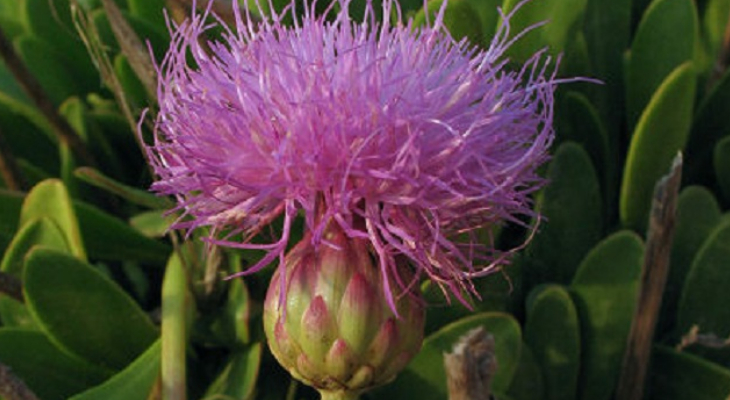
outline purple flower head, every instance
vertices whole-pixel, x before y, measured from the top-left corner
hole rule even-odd
[[[470,279],[496,271],[512,251],[501,252],[476,237],[477,230],[513,221],[538,218],[531,208],[530,194],[545,184],[535,171],[547,158],[552,139],[553,94],[558,82],[550,58],[540,51],[516,71],[507,70],[504,54],[516,37],[510,37],[508,13],[487,50],[453,39],[443,24],[444,5],[425,27],[376,20],[370,0],[362,23],[354,21],[348,15],[350,0],[336,0],[327,19],[314,13],[314,5],[303,10],[303,17],[290,28],[280,22],[286,13],[296,13],[294,2],[283,12],[258,23],[236,11],[236,27],[226,31],[222,41],[205,41],[206,15],[197,14],[174,29],[171,48],[159,68],[159,112],[156,123],[155,142],[148,149],[158,181],[152,186],[156,192],[176,196],[183,216],[173,227],[187,229],[208,226],[213,244],[266,251],[266,255],[245,273],[255,272],[278,258],[281,267],[294,218],[302,214],[313,245],[325,244],[322,234],[327,223],[338,223],[348,236],[367,238],[390,297],[396,287],[404,290],[424,275],[459,298],[474,290]],[[273,222],[283,220],[270,244],[251,239]],[[396,0],[383,0],[383,15],[401,14]],[[416,274],[399,275],[407,263]]]

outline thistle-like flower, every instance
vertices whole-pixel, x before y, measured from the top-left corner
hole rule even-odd
[[[415,289],[422,278],[428,278],[461,300],[475,291],[470,280],[497,270],[512,251],[501,252],[477,238],[476,231],[511,221],[536,220],[528,197],[544,183],[535,171],[545,160],[553,137],[552,122],[553,93],[558,82],[544,52],[537,53],[514,73],[507,70],[504,54],[511,42],[508,13],[487,50],[453,39],[442,23],[446,2],[426,26],[377,20],[372,2],[368,0],[363,23],[349,18],[350,0],[335,0],[323,16],[315,13],[315,0],[299,11],[294,0],[286,10],[257,22],[235,9],[236,27],[225,27],[222,41],[206,41],[207,14],[197,14],[174,29],[171,48],[159,68],[159,111],[155,128],[155,143],[147,149],[159,180],[152,187],[160,193],[176,196],[182,217],[173,227],[188,229],[209,226],[211,243],[238,248],[264,250],[267,254],[245,273],[253,273],[278,259],[278,268],[266,298],[265,323],[272,352],[294,376],[337,398],[353,398],[358,392],[390,380],[418,349],[422,340],[423,308]],[[285,258],[294,219],[303,215],[305,231],[302,239]],[[383,15],[401,16],[396,0],[382,0]],[[279,237],[262,244],[263,232],[279,232]],[[294,26],[281,23],[291,13]]]
[[[174,228],[210,227],[212,243],[239,248],[265,250],[267,255],[246,272],[254,272],[277,260],[282,270],[292,223],[299,213],[304,216],[308,240],[316,247],[323,243],[324,226],[335,222],[349,238],[365,238],[373,252],[390,306],[395,310],[395,296],[425,276],[460,299],[474,290],[470,279],[494,272],[511,254],[476,238],[475,231],[507,222],[533,218],[529,196],[544,183],[535,170],[545,160],[553,137],[552,122],[553,93],[557,83],[547,55],[540,51],[515,72],[504,69],[508,61],[503,57],[512,40],[507,14],[486,51],[452,38],[443,24],[444,5],[428,25],[416,28],[411,20],[393,25],[388,17],[379,22],[369,0],[363,22],[354,22],[348,15],[350,0],[335,0],[325,16],[315,15],[314,3],[299,11],[294,0],[282,15],[274,14],[260,22],[236,11],[236,27],[227,29],[221,41],[206,41],[204,32],[211,27],[200,13],[173,29],[172,46],[159,68],[159,112],[156,123],[155,142],[148,150],[158,181],[152,186],[157,192],[176,196],[183,215]],[[252,239],[276,220],[279,237],[266,244]],[[401,14],[395,0],[382,0],[383,15]],[[290,28],[281,22],[286,13],[303,14]],[[400,258],[407,260],[414,273],[404,280]]]

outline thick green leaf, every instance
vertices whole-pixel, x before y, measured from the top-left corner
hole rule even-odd
[[[59,158],[57,145],[52,141],[22,114],[17,114],[7,108],[1,92],[0,94],[0,126],[7,151],[14,155],[19,167],[21,177],[25,186],[29,187],[33,185],[35,177],[26,167],[29,163],[34,165],[34,169],[40,170],[42,175],[58,175]]]
[[[77,216],[83,240],[92,259],[115,261],[136,261],[148,263],[161,264],[166,261],[171,250],[169,246],[158,241],[149,239],[124,222],[106,213],[91,205],[81,202],[73,202],[73,208]],[[5,232],[12,236],[18,227],[18,219],[19,211],[24,200],[23,195],[19,193],[0,189],[0,231]],[[39,199],[38,207],[43,211],[44,203]],[[48,217],[58,223],[53,217]]]
[[[136,141],[132,140],[133,132],[128,122],[118,110],[107,108],[111,106],[116,107],[116,104],[110,105],[108,100],[101,103],[93,104],[88,113],[89,122],[92,127],[90,133],[92,148],[101,150],[101,146],[108,145],[115,156],[115,161],[105,168],[103,164],[99,166],[104,173],[117,180],[128,185],[139,187],[140,183],[139,178],[146,173],[148,167],[143,157],[142,150],[138,146]]]
[[[616,158],[609,139],[608,131],[605,123],[601,120],[599,111],[586,96],[576,91],[571,91],[562,96],[558,96],[559,103],[556,107],[556,137],[560,142],[571,141],[579,143],[589,155],[596,170],[596,174],[600,183],[604,209],[604,222],[613,217],[618,196],[617,190],[618,180],[621,172],[619,163],[612,161]],[[575,76],[586,75],[585,72],[576,71],[572,74],[566,71],[566,74]],[[566,59],[566,63],[571,60]]]
[[[75,396],[68,400],[129,400],[138,399],[142,400],[147,399],[155,384],[158,380],[160,369],[161,347],[159,339],[133,362],[123,370],[104,383]]]
[[[447,392],[443,360],[443,353],[452,351],[455,343],[467,332],[478,327],[483,327],[490,333],[494,335],[495,341],[496,357],[499,361],[499,366],[492,382],[492,388],[495,393],[505,393],[509,387],[519,363],[522,343],[520,328],[518,322],[508,314],[498,313],[481,313],[465,318],[446,326],[426,339],[420,352],[394,382],[374,392],[375,398],[393,399],[417,398],[421,400],[444,400],[447,396]]]
[[[77,180],[73,175],[73,172],[78,166],[74,152],[68,144],[69,143],[61,143],[59,146],[61,162],[61,166],[60,177],[70,197],[75,198],[81,198],[85,196]]]
[[[126,57],[122,54],[118,54],[114,59],[114,72],[118,79],[121,85],[127,101],[136,107],[141,107],[145,105],[147,101],[147,94],[143,85],[129,63]]]
[[[617,173],[609,170],[613,166],[609,165],[608,142],[607,133],[594,106],[590,102],[587,97],[578,92],[572,91],[560,98],[556,126],[556,136],[560,142],[572,141],[580,144],[590,157],[593,165],[601,178],[601,182],[606,182],[606,176],[608,172]],[[606,189],[611,187],[605,184]]]
[[[690,181],[704,184],[708,186],[714,184],[713,178],[712,157],[715,144],[721,139],[730,134],[730,119],[726,116],[730,115],[730,68],[724,74],[721,79],[712,89],[699,105],[693,125],[691,134],[687,146],[687,174]]]
[[[36,37],[25,34],[15,39],[13,43],[15,50],[21,58],[31,74],[37,79],[45,94],[55,105],[59,105],[67,98],[71,96],[78,95],[82,93],[69,69],[57,56],[52,46]]]
[[[20,214],[20,225],[21,227],[33,220],[44,217],[50,219],[59,227],[65,238],[72,254],[82,260],[86,260],[86,254],[75,211],[72,205],[71,199],[65,187],[61,181],[55,179],[51,179],[40,183],[31,190],[26,197],[23,203],[23,207]]]
[[[523,308],[521,304],[522,276],[523,263],[518,262],[516,257],[514,262],[498,272],[478,279],[474,281],[476,292],[480,294],[480,298],[474,298],[470,303],[471,309],[453,299],[448,299],[442,290],[437,285],[430,281],[425,282],[422,286],[422,291],[424,298],[427,303],[425,331],[427,335],[437,331],[446,325],[472,315],[476,312],[497,312],[514,313],[518,312]]]
[[[485,44],[486,37],[483,31],[481,20],[479,16],[469,0],[450,0],[445,11],[443,22],[453,37],[457,41],[467,37],[471,44],[480,45]],[[430,0],[427,5],[429,16],[428,20],[431,24],[439,11],[443,1],[439,0]],[[425,9],[421,8],[414,18],[414,26],[426,25],[426,16]]]
[[[230,346],[239,346],[250,343],[251,337],[251,322],[252,302],[247,285],[243,279],[234,279],[229,281],[228,294],[228,299],[225,306],[223,316],[218,319],[222,326],[223,335]]]
[[[165,7],[165,1],[161,0],[127,0],[130,14],[135,16],[151,24],[160,30],[166,30],[165,17],[163,11]]]
[[[501,400],[507,398],[511,400],[539,400],[546,399],[545,394],[545,387],[542,370],[529,346],[523,343],[520,353],[520,360],[512,382],[507,392],[507,396],[500,395],[496,396]]]
[[[32,135],[32,138],[20,137],[27,140],[37,140],[41,143],[32,142],[25,145],[32,144],[42,146],[34,148],[37,151],[41,151],[40,155],[50,157],[50,161],[58,161],[58,156],[54,146],[58,141],[54,135],[51,127],[43,114],[35,107],[0,91],[0,116],[4,117],[0,120],[0,124],[4,129],[3,135],[9,135],[12,131],[19,130],[18,134]],[[11,136],[7,138],[10,145],[20,140],[13,141]],[[36,160],[28,154],[29,159]],[[48,151],[47,148],[53,149],[55,151]],[[13,147],[14,150],[21,150]],[[17,154],[26,154],[27,152]]]
[[[681,65],[693,59],[695,52],[695,45],[698,40],[698,17],[693,0],[655,0],[648,8],[639,25],[633,41],[627,71],[627,103],[629,127],[633,127],[654,94],[667,77]],[[695,97],[688,92],[684,94],[693,101]]]
[[[20,168],[28,186],[32,187],[46,180],[55,178],[56,174],[50,174],[41,168],[22,158],[17,159],[19,168]]]
[[[12,113],[4,107],[2,96],[0,93],[0,129],[9,152],[15,156],[24,185],[30,187],[37,182],[37,175],[58,175],[59,167],[59,151],[57,145],[51,141],[29,121],[21,115]],[[33,170],[29,170],[28,166],[32,166]]]
[[[154,279],[151,280],[147,273],[146,269],[135,262],[123,262],[121,267],[124,277],[128,283],[128,291],[139,303],[146,304],[152,299],[156,299],[159,292],[159,289]]]
[[[713,160],[716,178],[724,199],[726,203],[730,203],[730,135],[718,142],[715,147]]]
[[[536,360],[543,371],[546,400],[572,400],[576,398],[578,375],[580,368],[580,330],[577,311],[568,291],[561,286],[551,285],[537,288],[530,296],[528,303],[527,321],[524,330],[525,342],[532,350]]]
[[[631,26],[631,0],[588,0],[585,12],[584,32],[593,73],[591,75],[603,81],[605,85],[601,86],[593,85],[589,87],[592,102],[600,113],[605,124],[609,137],[610,154],[616,154],[619,143],[619,133],[625,105],[623,69],[623,54],[629,45]]]
[[[649,400],[722,400],[730,397],[730,370],[721,367],[696,356],[687,353],[679,352],[663,346],[656,346],[653,353],[649,378]]]
[[[579,268],[570,289],[577,309],[581,327],[581,365],[579,377],[578,398],[585,400],[609,400],[613,392],[637,300],[638,283],[643,259],[643,245],[641,239],[630,231],[621,231],[610,236],[595,247],[588,255]]]
[[[571,141],[560,145],[548,169],[547,176],[551,183],[543,191],[538,199],[539,208],[546,220],[540,227],[539,233],[530,244],[528,252],[530,259],[536,259],[541,267],[531,270],[528,276],[532,281],[530,287],[536,283],[549,282],[569,283],[582,259],[601,238],[603,224],[601,194],[595,171],[589,157],[582,147]]]
[[[531,28],[536,24],[548,21],[550,22],[534,29],[514,44],[508,51],[511,59],[521,62],[528,60],[531,56],[547,46],[551,54],[557,55],[563,52],[568,42],[582,25],[583,14],[586,8],[587,0],[542,0],[524,3],[514,15],[510,21],[510,32],[518,33]],[[504,0],[503,7],[506,13],[511,12],[522,0]]]
[[[0,12],[9,17],[15,18],[19,18],[21,14],[21,10],[23,5],[24,0],[19,0],[12,2],[4,2],[0,3]]]
[[[567,42],[560,65],[560,71],[562,76],[594,76],[594,74],[589,55],[589,51],[585,35],[582,31],[577,30]],[[573,89],[584,93],[588,92],[584,89],[590,87],[594,90],[598,87],[603,88],[603,85],[593,82],[576,82],[577,86]],[[600,120],[600,115],[596,115]]]
[[[157,59],[159,59],[169,47],[169,39],[166,34],[166,30],[153,25],[149,22],[132,15],[123,9],[121,14],[144,43],[149,42]],[[119,50],[120,47],[114,35],[106,12],[102,8],[91,12],[91,20],[98,32],[103,43],[113,49]]]
[[[241,351],[237,351],[232,354],[230,360],[223,370],[208,389],[205,397],[220,396],[224,396],[234,399],[247,400],[253,398],[256,387],[256,381],[259,374],[262,352],[262,344],[257,342]]]
[[[666,173],[678,151],[684,148],[690,130],[696,84],[696,75],[690,61],[676,68],[664,81],[654,94],[639,121],[632,137],[624,171],[620,197],[620,215],[623,226],[640,231],[645,230],[655,182]]]
[[[639,24],[640,20],[643,16],[646,11],[653,0],[632,0],[632,24],[635,26]]]
[[[500,0],[467,0],[475,11],[481,22],[482,31],[485,36],[483,37],[482,41],[485,46],[489,44],[496,30],[500,17],[498,9],[504,3]]]
[[[129,223],[133,228],[147,237],[154,238],[159,238],[164,236],[168,231],[170,226],[177,217],[174,215],[165,217],[165,211],[159,210],[153,210],[140,213],[130,218]]]
[[[105,190],[118,196],[132,203],[146,207],[153,208],[171,208],[173,205],[168,199],[157,196],[148,191],[129,186],[110,178],[100,171],[89,167],[82,167],[75,170],[75,175],[85,182]]]
[[[170,246],[144,236],[123,221],[106,213],[91,205],[80,202],[74,203],[84,240],[91,258],[96,259],[115,261],[135,261],[159,264],[164,263],[170,252]]]
[[[720,208],[712,192],[702,186],[691,186],[682,190],[678,198],[677,204],[675,232],[670,257],[670,269],[662,301],[662,310],[657,331],[660,335],[669,331],[674,325],[676,321],[677,306],[688,272],[697,253],[714,228],[719,224],[721,216]]]
[[[61,252],[45,249],[35,249],[27,257],[24,276],[26,302],[39,325],[57,345],[104,368],[122,369],[153,342],[158,332],[147,316],[129,296],[117,285],[91,266]]]
[[[57,226],[50,220],[46,218],[40,218],[25,225],[16,235],[13,239],[3,257],[0,266],[0,271],[11,274],[19,278],[21,277],[26,254],[35,246],[42,246],[65,252],[69,251],[65,238]],[[0,296],[0,319],[5,327],[35,326],[33,320],[24,304],[6,296]]]
[[[702,27],[703,38],[706,45],[708,54],[710,61],[714,63],[720,53],[730,13],[730,0],[709,0],[706,6],[703,14]]]
[[[464,304],[454,301],[446,296],[440,287],[430,280],[425,282],[421,286],[421,291],[424,299],[428,306],[426,309],[425,335],[429,335],[441,329],[442,327],[473,314],[473,310],[477,305],[475,301],[470,302],[471,309],[467,308]]]
[[[10,237],[14,237],[18,228],[18,224],[19,216],[24,198],[21,192],[10,191],[5,189],[0,189],[0,231]]]
[[[99,88],[98,74],[84,45],[78,35],[72,20],[71,12],[72,8],[70,0],[26,0],[23,12],[27,25],[35,37],[52,46],[48,55],[57,56],[62,63],[68,67],[68,71],[73,77],[74,83],[83,93],[94,90]]]
[[[6,65],[0,59],[0,92],[13,100],[18,101],[26,105],[30,105],[32,104],[30,99],[24,91]],[[0,26],[2,26],[2,17],[0,17]],[[0,10],[0,15],[2,15],[3,10]]]
[[[116,151],[112,147],[107,138],[106,132],[102,132],[100,128],[90,113],[86,104],[79,97],[71,97],[62,104],[59,111],[60,115],[65,118],[80,138],[85,142],[88,149],[96,158],[100,168],[108,172],[114,176],[122,176],[124,168],[123,164],[119,159]],[[62,170],[64,181],[78,183],[78,180],[74,173],[76,168],[75,162]],[[78,185],[83,189],[84,185]]]
[[[6,248],[7,248],[12,240],[13,237],[9,234],[1,230],[0,231],[0,252],[4,252]]]
[[[36,394],[43,400],[64,400],[75,393],[100,383],[110,375],[106,371],[69,355],[55,347],[43,333],[36,330],[32,330],[13,328],[1,328],[0,333],[0,358],[1,362],[12,369],[29,387]]]
[[[16,36],[22,33],[25,29],[22,23],[21,13],[24,1],[25,0],[18,0],[14,1],[4,1],[0,2],[0,26],[3,30],[6,36],[12,40]]]
[[[88,141],[88,127],[85,120],[86,106],[79,97],[70,97],[63,102],[59,108],[59,114],[64,117],[80,138],[85,141]]]
[[[412,16],[423,7],[423,0],[400,0],[399,3],[403,10],[406,17]],[[277,1],[279,0],[274,0]]]
[[[726,337],[730,335],[730,290],[730,269],[727,264],[730,259],[730,220],[725,220],[714,229],[697,254],[685,281],[684,287],[680,300],[678,312],[678,326],[679,332],[687,332],[695,324],[699,326],[701,332],[712,333],[721,337]]]
[[[46,217],[40,217],[25,224],[14,238],[2,259],[0,266],[1,271],[12,274],[18,277],[22,276],[23,265],[26,254],[34,247],[38,245],[60,251],[68,252],[69,248],[65,237],[59,228],[53,221]]]

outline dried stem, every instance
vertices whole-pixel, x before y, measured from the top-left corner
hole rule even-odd
[[[459,339],[452,352],[444,354],[444,363],[446,371],[449,400],[490,400],[490,385],[497,368],[494,337],[486,332],[484,328],[480,327],[470,331]]]
[[[137,132],[137,118],[134,111],[131,108],[121,83],[114,72],[114,69],[108,55],[106,53],[106,49],[94,24],[90,22],[87,16],[81,7],[77,4],[75,0],[72,0],[72,16],[77,30],[89,53],[92,60],[99,71],[104,84],[111,89],[116,101],[129,125],[131,132]],[[133,134],[136,142],[148,167],[151,171],[149,159],[140,135]]]
[[[115,2],[111,0],[102,0],[103,7],[108,16],[111,27],[114,35],[120,45],[122,53],[127,57],[130,65],[142,83],[149,96],[153,99],[156,99],[156,74],[154,66],[150,58],[150,53],[134,31],[124,18]]]
[[[673,163],[670,173],[661,179],[655,187],[650,217],[648,234],[640,284],[639,296],[629,336],[615,398],[625,400],[642,400],[645,380],[650,360],[653,336],[661,305],[669,268],[669,261],[675,225],[676,204],[681,180],[682,157],[679,153]]]
[[[0,397],[4,398],[7,400],[38,400],[38,397],[27,387],[23,381],[13,374],[10,368],[0,362]]]
[[[26,189],[26,184],[15,158],[9,146],[4,138],[2,130],[0,130],[0,173],[8,189],[15,190],[22,190]]]
[[[24,298],[22,290],[22,285],[19,279],[12,275],[5,272],[0,272],[0,293],[3,293],[22,303],[24,302]]]
[[[713,333],[700,333],[699,326],[697,325],[693,325],[688,333],[683,336],[679,344],[674,348],[679,352],[692,345],[696,345],[708,348],[721,349],[730,348],[730,336],[726,338],[721,338]]]
[[[73,152],[86,164],[92,166],[96,166],[96,163],[91,153],[89,153],[85,145],[67,121],[62,118],[58,113],[55,106],[46,95],[38,82],[28,69],[15,51],[12,45],[0,26],[0,55],[3,59],[7,67],[36,106],[46,118],[50,124],[52,131],[60,141],[68,145]]]

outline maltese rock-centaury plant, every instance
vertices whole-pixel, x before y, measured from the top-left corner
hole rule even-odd
[[[427,278],[462,301],[475,292],[471,279],[494,272],[511,254],[477,239],[477,231],[510,221],[538,220],[528,197],[544,183],[535,171],[546,159],[552,139],[553,93],[558,82],[548,56],[538,52],[516,71],[507,71],[505,53],[516,36],[510,34],[508,13],[487,50],[453,39],[443,24],[445,3],[424,26],[377,19],[373,4],[368,0],[363,23],[349,17],[350,0],[335,0],[324,14],[316,14],[312,1],[297,11],[297,2],[259,22],[235,8],[236,27],[225,27],[222,41],[206,40],[207,14],[197,14],[174,29],[171,48],[159,68],[159,107],[154,144],[147,148],[158,180],[153,187],[158,193],[176,196],[182,216],[173,227],[188,229],[208,227],[212,244],[265,251],[267,255],[245,272],[252,273],[279,259],[266,302],[266,329],[273,353],[292,374],[326,393],[343,392],[345,397],[392,379],[418,349],[423,335],[423,304],[417,292],[419,279]],[[305,228],[303,239],[285,256],[292,234],[292,222],[301,214]],[[396,0],[382,1],[383,15],[402,18]],[[288,26],[281,21],[288,15],[304,15]],[[278,232],[278,238],[265,242],[268,232]]]

